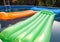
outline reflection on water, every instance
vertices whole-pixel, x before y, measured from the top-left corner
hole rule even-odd
[[[60,22],[56,21],[54,21],[52,33],[51,42],[60,42]]]

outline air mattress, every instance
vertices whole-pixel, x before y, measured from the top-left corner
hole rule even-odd
[[[5,20],[3,21],[10,20],[11,20],[24,17],[30,16],[36,13],[36,11],[30,10],[24,10],[26,11],[14,12],[0,12],[0,20]]]

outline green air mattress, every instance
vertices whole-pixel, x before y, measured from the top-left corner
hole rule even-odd
[[[18,22],[18,23],[14,25],[9,27],[1,32],[0,35],[0,39],[4,42],[50,42],[50,39],[52,28],[53,23],[55,14],[53,12],[45,10],[41,10],[43,11],[38,12],[34,15],[26,20],[21,22]]]

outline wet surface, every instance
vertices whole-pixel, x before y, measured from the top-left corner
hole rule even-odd
[[[1,42],[2,42],[1,38],[0,41]]]
[[[60,22],[56,21],[55,20],[53,26],[52,31],[51,42],[60,42]]]

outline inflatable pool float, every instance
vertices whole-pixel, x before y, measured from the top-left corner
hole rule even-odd
[[[19,22],[16,24],[7,28],[0,33],[0,39],[4,42],[50,42],[50,38],[52,30],[52,27],[54,19],[55,14],[53,12],[45,10],[41,10],[43,11],[40,11],[31,17],[24,21],[20,22]]]
[[[24,17],[30,16],[36,13],[36,11],[30,10],[24,10],[26,11],[14,12],[0,12],[0,20],[6,20],[4,21],[8,20],[11,20]]]

